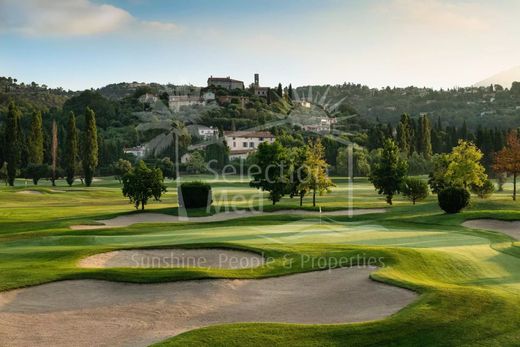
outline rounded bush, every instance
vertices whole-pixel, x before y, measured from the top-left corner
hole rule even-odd
[[[483,184],[482,186],[478,186],[474,185],[471,186],[471,192],[477,195],[480,199],[485,199],[491,196],[495,191],[495,186],[492,181],[488,180],[486,180]]]
[[[438,200],[440,208],[446,212],[450,214],[459,213],[463,209],[469,205],[470,199],[470,193],[466,189],[457,187],[450,187],[443,190],[438,193]]]
[[[212,205],[212,195],[211,186],[206,183],[198,181],[193,182],[187,182],[181,184],[181,188],[182,200],[179,196],[179,206],[189,209],[196,208],[205,208]]]

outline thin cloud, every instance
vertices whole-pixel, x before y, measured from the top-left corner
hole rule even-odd
[[[137,28],[144,30],[165,31],[177,30],[176,24],[153,21],[143,21],[136,18],[125,10],[108,4],[98,4],[88,0],[26,0],[22,1],[16,0],[0,0],[0,32],[9,32],[31,37],[72,37],[97,35],[131,30]]]
[[[409,23],[419,27],[427,27],[436,30],[446,30],[483,31],[488,30],[491,26],[488,20],[489,16],[489,9],[484,7],[480,4],[473,2],[450,2],[439,0],[395,0],[386,2],[377,7],[380,12],[404,23]]]

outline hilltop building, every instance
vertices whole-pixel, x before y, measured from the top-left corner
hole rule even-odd
[[[231,79],[229,76],[224,78],[210,76],[207,81],[207,86],[210,87],[212,86],[226,89],[231,90],[237,89],[244,90],[244,82],[242,81]]]
[[[255,96],[263,97],[267,98],[268,97],[269,89],[271,88],[265,87],[261,87],[259,81],[259,74],[257,73],[255,74],[254,75],[254,82],[252,86],[253,87],[253,91]]]
[[[230,150],[230,159],[246,159],[248,156],[250,154],[256,150],[260,144],[265,142],[272,143],[275,141],[275,136],[267,131],[224,131],[224,137],[227,145]]]

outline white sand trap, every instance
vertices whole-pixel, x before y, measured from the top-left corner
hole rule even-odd
[[[210,222],[223,221],[241,218],[266,215],[300,215],[319,216],[320,212],[301,210],[279,210],[281,211],[269,212],[245,211],[222,212],[211,216],[201,217],[195,217],[185,218],[163,214],[155,213],[136,213],[127,215],[119,216],[109,220],[104,220],[96,221],[104,225],[76,225],[69,227],[73,230],[90,230],[125,227],[141,223],[166,223],[189,222]],[[385,213],[386,209],[356,209],[352,210],[346,210],[323,212],[322,216],[352,216],[376,213]]]
[[[489,219],[478,219],[464,222],[462,225],[469,228],[481,229],[495,231],[503,233],[508,235],[520,241],[520,221],[504,221]]]
[[[264,258],[260,255],[250,252],[232,250],[216,249],[138,249],[136,250],[125,250],[102,253],[91,256],[83,259],[78,263],[79,267],[90,268],[107,268],[120,267],[143,268],[204,267],[208,268],[235,269],[254,268],[264,264]]]
[[[217,324],[239,322],[279,322],[315,324],[356,322],[380,319],[395,313],[415,300],[417,296],[414,292],[372,281],[368,277],[373,268],[343,268],[330,271],[324,271],[258,280],[201,280],[156,284],[131,284],[89,280],[56,282],[48,284],[0,293],[0,346],[145,346],[183,332],[197,328]]]
[[[18,194],[33,195],[39,195],[43,194],[42,192],[33,190],[24,190],[22,191],[15,192]]]

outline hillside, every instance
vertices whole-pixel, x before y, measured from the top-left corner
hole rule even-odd
[[[501,88],[481,87],[473,87],[443,90],[413,87],[403,88],[389,88],[377,89],[357,84],[344,84],[332,86],[313,86],[301,87],[297,89],[297,94],[304,99],[312,89],[313,100],[319,100],[324,94],[326,103],[333,104],[341,100],[346,104],[356,109],[361,117],[369,121],[378,121],[395,124],[399,121],[401,114],[408,113],[414,117],[424,114],[428,114],[435,119],[440,118],[445,125],[460,126],[465,120],[470,128],[475,129],[480,125],[486,127],[514,128],[520,126],[520,94],[515,90]]]
[[[516,66],[516,67],[503,71],[492,76],[479,82],[475,83],[474,87],[485,87],[496,84],[500,85],[505,88],[511,88],[513,82],[520,81],[520,66]]]

